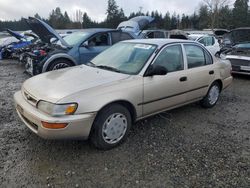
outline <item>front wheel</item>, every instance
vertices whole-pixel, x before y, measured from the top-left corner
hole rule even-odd
[[[93,125],[93,129],[90,136],[90,140],[95,147],[99,149],[107,150],[115,147],[122,143],[126,138],[130,129],[132,121],[131,120],[131,116],[128,110],[123,106],[118,104],[114,104],[107,107],[100,111],[95,120]]]
[[[60,69],[67,68],[73,66],[71,62],[69,60],[63,59],[58,59],[54,61],[53,61],[50,66],[49,65],[48,71],[51,71]]]
[[[218,82],[214,82],[209,89],[207,94],[201,101],[201,105],[205,108],[210,108],[216,105],[217,102],[219,98],[221,90],[220,86]]]

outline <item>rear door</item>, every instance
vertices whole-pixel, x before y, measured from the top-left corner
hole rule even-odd
[[[144,84],[143,111],[144,116],[163,110],[167,108],[170,108],[183,103],[186,101],[186,91],[188,87],[186,76],[186,72],[184,64],[183,54],[181,44],[173,44],[175,45],[170,45],[164,48],[158,55],[153,63],[154,67],[156,65],[164,66],[168,71],[167,75],[162,76],[158,76],[144,77]]]
[[[105,50],[111,46],[111,41],[110,34],[107,32],[101,32],[103,33],[98,33],[92,37],[87,41],[79,47],[79,51],[81,63],[86,63],[88,62],[100,53]]]
[[[187,99],[188,101],[195,100],[197,99],[205,96],[207,92],[208,88],[214,79],[215,77],[215,72],[212,57],[206,50],[199,46],[194,44],[184,44],[185,58],[186,56],[187,66],[188,70],[186,72],[188,83],[188,88]]]

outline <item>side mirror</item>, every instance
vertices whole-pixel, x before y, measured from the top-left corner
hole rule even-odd
[[[165,67],[158,65],[154,66],[152,65],[151,64],[146,72],[145,76],[150,77],[148,76],[162,75],[166,75],[168,71],[167,70]]]

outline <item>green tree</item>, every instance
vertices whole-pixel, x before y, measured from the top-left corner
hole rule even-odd
[[[241,27],[248,26],[249,23],[247,22],[248,14],[248,4],[249,0],[236,0],[234,4],[233,13],[234,26],[237,27]]]
[[[108,0],[108,5],[106,13],[107,15],[106,22],[106,26],[109,28],[116,28],[119,24],[121,22],[127,19],[124,13],[123,9],[119,9],[119,6],[117,5],[115,0]]]
[[[42,19],[38,13],[37,13],[33,16],[36,18],[37,18],[41,20]]]
[[[224,6],[226,7],[222,7],[220,10],[220,16],[218,18],[218,27],[220,28],[231,29],[233,25],[232,20],[233,20],[232,17],[232,10],[228,7],[230,6]]]
[[[199,9],[199,22],[198,29],[202,29],[209,28],[210,24],[209,26],[210,20],[210,16],[209,14],[207,5],[201,5]]]
[[[170,14],[171,13],[167,12],[164,17],[163,20],[164,23],[163,28],[169,30],[170,30],[171,26],[171,19]]]

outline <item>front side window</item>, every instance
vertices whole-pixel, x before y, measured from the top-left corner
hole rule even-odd
[[[106,46],[110,45],[109,42],[109,37],[108,33],[102,33],[98,34],[92,38],[88,41],[88,45],[92,47],[97,46]]]
[[[183,56],[181,45],[172,45],[174,46],[169,46],[164,49],[159,55],[156,60],[155,59],[154,65],[158,65],[162,66],[166,68],[168,72],[172,72],[182,70],[184,69]]]
[[[206,58],[204,50],[200,47],[195,45],[188,45],[190,44],[186,45],[185,43],[184,47],[186,52],[188,67],[189,68],[193,68],[202,66],[206,65]]]
[[[134,74],[138,74],[148,60],[156,49],[157,47],[156,45],[146,44],[136,43],[122,42],[114,45],[97,56],[91,61],[94,65],[96,67],[107,69],[112,71],[112,70],[123,73],[132,75]]]
[[[87,39],[90,35],[90,33],[86,32],[77,32],[70,34],[66,36],[63,38],[68,45],[73,46],[81,42],[82,41]],[[57,41],[58,44],[60,44],[60,41]]]

